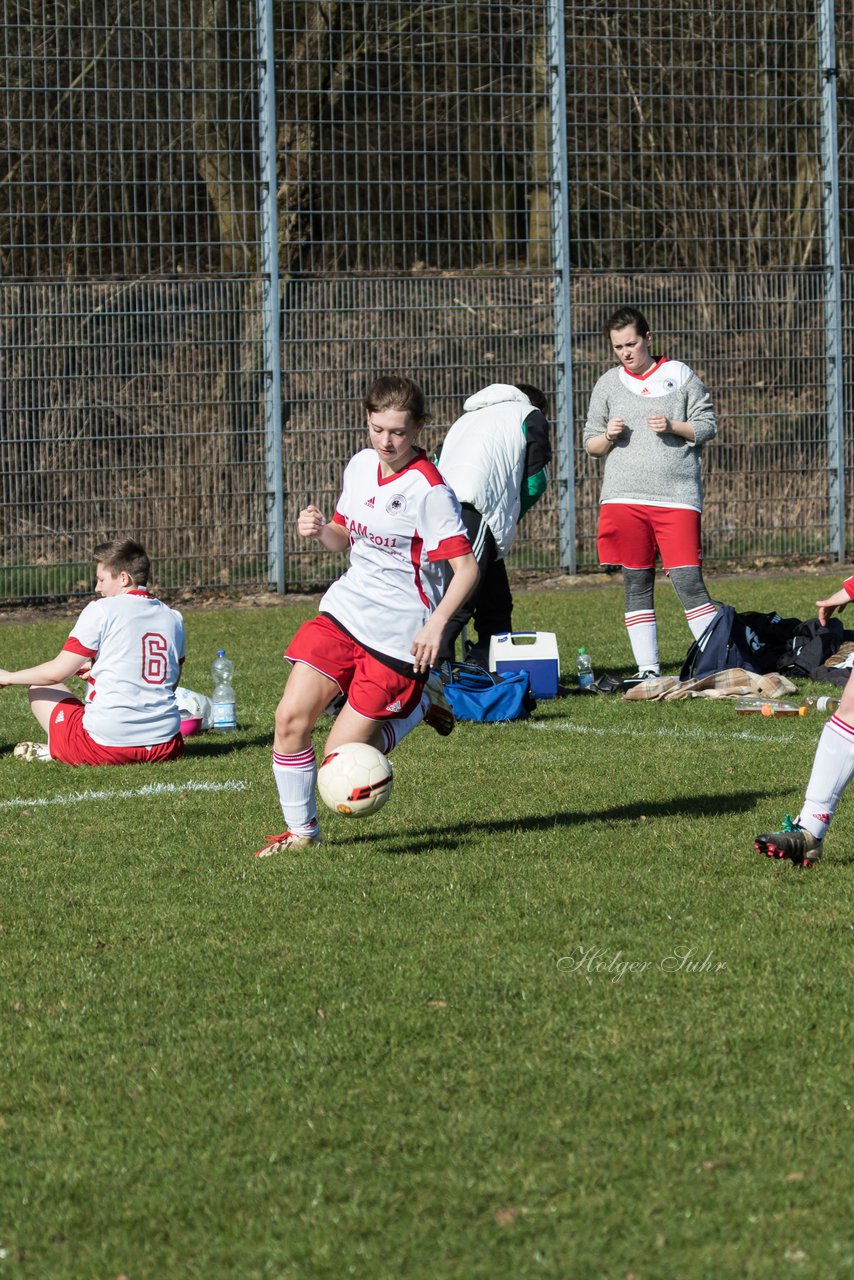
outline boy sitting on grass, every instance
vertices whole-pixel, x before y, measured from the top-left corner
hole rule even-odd
[[[106,542],[95,547],[97,598],[83,609],[57,657],[36,666],[16,671],[0,669],[0,688],[15,685],[28,686],[31,711],[48,736],[48,743],[18,743],[13,755],[24,760],[53,760],[74,766],[163,762],[184,754],[175,690],[186,652],[182,615],[153,597],[146,588],[151,561],[141,544],[128,539]],[[91,687],[85,703],[76,697],[63,681],[84,671]]]

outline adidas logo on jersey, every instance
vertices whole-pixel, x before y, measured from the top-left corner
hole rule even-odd
[[[368,499],[367,499],[364,505],[371,508],[375,507],[375,498],[376,497],[372,496]]]
[[[55,720],[56,723],[60,723],[64,722],[65,716],[64,710],[59,710],[56,715]]]

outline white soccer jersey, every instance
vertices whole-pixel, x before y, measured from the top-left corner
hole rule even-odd
[[[409,664],[412,660],[411,643],[442,597],[445,582],[442,562],[471,552],[457,499],[421,449],[406,469],[382,478],[377,453],[367,448],[353,457],[345,469],[342,492],[332,521],[348,529],[351,545],[349,567],[321,598],[320,611],[331,616],[364,647]]]
[[[661,357],[645,374],[634,374],[622,365],[619,370],[619,377],[624,386],[637,395],[645,399],[653,399],[667,396],[684,386],[693,376],[692,369],[682,362]]]
[[[80,614],[63,649],[91,659],[94,688],[85,706],[83,726],[97,743],[107,746],[148,746],[171,740],[180,728],[180,717],[174,692],[185,654],[184,626],[182,616],[142,589],[92,601]]]

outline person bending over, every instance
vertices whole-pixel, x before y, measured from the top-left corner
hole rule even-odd
[[[453,660],[456,637],[472,618],[477,638],[463,658],[487,665],[491,636],[512,632],[512,600],[505,560],[515,538],[518,524],[546,489],[551,451],[547,418],[548,406],[545,395],[532,385],[495,383],[467,397],[463,414],[450,428],[442,444],[437,466],[461,503],[463,519],[480,572],[476,589],[454,616],[445,634],[442,659]]]

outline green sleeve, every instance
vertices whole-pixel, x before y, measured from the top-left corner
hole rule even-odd
[[[526,477],[520,496],[520,518],[526,514],[540,497],[546,489],[548,480],[548,470],[544,467],[541,471]]]

